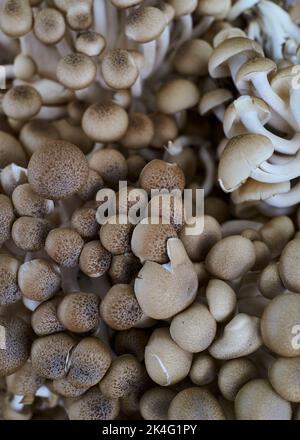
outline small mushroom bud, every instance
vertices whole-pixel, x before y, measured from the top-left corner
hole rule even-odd
[[[45,8],[38,11],[34,19],[34,31],[35,35],[42,43],[52,45],[58,43],[64,36],[66,28],[65,21],[62,13],[57,10],[53,8]]]
[[[125,158],[119,151],[112,149],[103,149],[97,151],[93,153],[89,161],[91,169],[98,172],[108,186],[116,186],[120,180],[126,180],[128,169],[127,163]]]
[[[183,191],[185,184],[185,177],[183,172],[180,167],[176,164],[171,164],[161,160],[155,159],[147,164],[142,171],[140,177],[140,186],[146,191],[150,194],[152,189],[159,190],[167,189],[169,191],[176,189]]]
[[[45,302],[36,308],[32,315],[31,320],[31,324],[34,331],[38,336],[44,336],[64,331],[65,329],[59,320],[57,316],[57,309],[60,302],[59,296],[54,298]]]
[[[137,358],[139,362],[142,362],[144,358],[144,350],[147,344],[149,337],[145,330],[141,329],[132,328],[125,331],[121,331],[117,332],[114,341],[114,348],[115,352],[119,355],[127,354],[128,353],[133,354]]]
[[[27,167],[27,159],[24,151],[20,142],[11,135],[3,131],[0,131],[0,166],[2,169],[9,165],[13,163],[22,167]]]
[[[283,398],[291,402],[300,402],[300,383],[299,378],[300,358],[288,358],[278,357],[274,362],[271,367],[269,371],[269,379],[271,384],[276,392]]]
[[[12,304],[16,302],[21,299],[21,292],[20,292],[17,280],[17,276],[20,264],[18,260],[7,255],[3,254],[4,255],[0,255],[0,305],[7,305]]]
[[[225,327],[223,335],[216,339],[210,347],[209,350],[210,354],[216,359],[232,359],[248,355],[256,351],[262,344],[260,333],[260,319],[241,313],[233,318]]]
[[[173,79],[165,82],[160,89],[157,94],[156,104],[158,111],[164,114],[175,114],[196,106],[198,103],[200,98],[200,94],[198,89],[196,85],[191,81],[184,79]]]
[[[238,393],[235,400],[235,412],[237,420],[290,420],[292,415],[291,404],[278,395],[271,387],[268,381],[264,379],[254,379],[245,384]]]
[[[27,298],[36,301],[46,301],[56,294],[60,288],[61,282],[60,270],[56,265],[44,259],[34,259],[24,263],[20,266],[18,274],[18,282],[21,292]]]
[[[68,416],[70,420],[111,420],[115,419],[118,415],[120,408],[119,400],[105,397],[100,391],[98,387],[94,387],[82,396],[82,397],[71,402],[70,406],[67,409]]]
[[[45,199],[34,192],[29,184],[25,183],[16,187],[12,194],[12,200],[14,207],[16,211],[19,216],[25,216],[42,218],[47,216],[52,212],[54,208],[54,204],[52,200]]]
[[[64,296],[57,309],[57,316],[59,320],[67,330],[76,333],[84,333],[95,329],[99,322],[100,317],[99,314],[99,307],[100,299],[96,294],[79,292],[80,293],[72,293]]]
[[[125,148],[134,150],[149,147],[150,144],[154,135],[154,128],[153,123],[149,116],[143,113],[138,112],[134,112],[129,115],[129,123],[128,128],[124,136],[121,141],[122,144]]]
[[[30,32],[32,28],[32,11],[28,0],[6,0],[1,4],[0,19],[0,27],[3,33],[12,38],[16,38],[21,37]]]
[[[196,385],[200,386],[204,386],[210,384],[215,378],[217,374],[217,365],[215,360],[207,353],[200,353],[194,356],[190,372],[189,371],[189,376],[192,382]]]
[[[246,383],[253,379],[258,378],[258,371],[254,363],[250,360],[246,358],[243,358],[226,361],[221,367],[218,374],[218,385],[220,390],[222,394],[226,399],[230,401],[234,401],[238,392],[242,387]]]
[[[66,397],[73,398],[77,398],[81,396],[86,393],[87,389],[86,387],[76,387],[72,384],[68,378],[64,377],[63,378],[57,379],[52,382],[52,385],[54,392],[61,396]]]
[[[104,187],[104,183],[102,177],[95,171],[90,169],[89,172],[86,182],[83,184],[78,192],[78,196],[83,200],[85,201],[92,200],[94,199],[98,191]]]
[[[58,81],[64,86],[72,90],[80,90],[88,87],[95,80],[96,74],[96,67],[92,59],[86,55],[81,53],[73,53],[65,56],[60,60],[58,64],[56,73]]]
[[[99,225],[96,219],[97,204],[98,203],[91,201],[80,208],[74,211],[71,220],[71,224],[72,228],[76,231],[85,239],[91,239],[95,237],[99,231]]]
[[[131,328],[141,320],[143,316],[143,313],[136,299],[132,286],[124,284],[116,284],[107,292],[100,305],[100,313],[102,318],[112,329],[119,330],[126,330]]]
[[[15,218],[12,204],[10,198],[5,195],[1,194],[0,195],[0,248],[5,242],[5,241],[9,240],[11,236],[11,229]]]
[[[275,262],[271,262],[261,273],[258,282],[259,289],[263,296],[269,299],[272,299],[286,290],[282,282],[279,271],[279,265]]]
[[[179,392],[171,402],[169,407],[168,416],[168,420],[225,420],[226,418],[221,406],[215,397],[207,389],[198,387],[191,387]]]
[[[112,258],[110,267],[108,273],[111,280],[113,284],[129,284],[137,274],[141,268],[141,264],[137,258],[131,254],[125,254],[123,255],[116,255]]]
[[[25,120],[29,119],[33,117],[40,111],[42,104],[42,99],[40,95],[33,87],[25,85],[19,85],[11,88],[7,91],[3,99],[2,105],[4,113],[10,118],[17,120]]]
[[[292,238],[295,233],[295,229],[294,225],[292,221],[289,217],[285,216],[280,216],[272,219],[263,226],[259,231],[263,240],[271,251],[273,257],[277,257],[281,253],[283,249],[286,245]]]
[[[142,373],[142,369],[141,365],[138,361],[133,355],[129,354],[125,354],[116,358],[112,363],[106,375],[101,381],[99,385],[100,391],[106,396],[112,398],[119,398],[127,396],[132,393],[141,379]]]
[[[104,376],[110,367],[111,361],[111,356],[110,351],[102,341],[95,337],[89,337],[82,339],[72,351],[68,363],[69,368],[67,377],[71,384],[80,388],[84,387],[88,388],[97,384]]]
[[[62,378],[65,374],[67,359],[70,351],[75,344],[75,342],[71,337],[64,333],[58,333],[38,338],[34,341],[31,348],[31,360],[34,371],[39,375],[48,379],[55,379]]]
[[[21,249],[27,252],[34,251],[39,251],[44,247],[46,238],[51,228],[51,225],[49,221],[45,219],[30,217],[24,217],[17,218],[12,227],[12,238],[15,244]]]
[[[182,349],[192,353],[202,352],[210,346],[215,337],[217,328],[216,321],[205,305],[199,303],[195,303],[173,318],[170,327],[170,334],[173,339]]]
[[[169,406],[171,402],[176,395],[176,392],[170,389],[162,387],[155,387],[146,391],[143,395],[140,401],[140,412],[144,420],[168,420],[168,412]]]
[[[285,287],[291,291],[296,293],[300,293],[300,286],[299,263],[300,239],[294,239],[289,242],[285,247],[282,252],[279,263],[279,269],[280,277]]]
[[[103,224],[100,230],[100,240],[105,249],[113,255],[117,255],[126,253],[130,251],[131,247],[131,240],[132,232],[134,227],[129,221],[126,215],[121,214],[119,215],[110,217],[105,224]]]
[[[99,240],[95,240],[87,243],[83,246],[82,251],[80,255],[79,264],[81,271],[91,278],[97,278],[105,274],[109,269],[111,264],[112,258],[111,253],[106,250],[101,244]]]
[[[217,322],[222,322],[227,321],[233,314],[235,310],[237,301],[236,295],[234,291],[228,284],[221,280],[213,279],[208,282],[206,292],[206,296],[209,309],[211,313]]]
[[[49,256],[58,264],[64,267],[74,267],[78,264],[80,255],[83,247],[84,246],[84,242],[80,235],[75,231],[69,228],[58,228],[51,230],[46,239],[45,245],[45,249]]]
[[[99,56],[105,48],[106,44],[105,38],[100,34],[96,32],[90,31],[84,31],[78,35],[76,39],[75,44],[76,51],[84,54],[91,57]]]
[[[255,250],[252,242],[249,240],[241,236],[236,235],[224,238],[214,245],[207,255],[205,263],[208,271],[216,277],[226,281],[229,280],[233,280],[240,277],[250,270],[255,263]]]

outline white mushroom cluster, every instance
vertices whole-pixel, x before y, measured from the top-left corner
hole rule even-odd
[[[300,112],[300,6],[296,2],[261,0],[0,0],[0,420],[300,420]]]

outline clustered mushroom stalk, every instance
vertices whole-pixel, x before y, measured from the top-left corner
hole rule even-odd
[[[83,420],[249,420],[300,419],[300,281],[299,270],[300,248],[300,91],[300,15],[295,6],[281,6],[270,0],[0,0],[0,61],[5,82],[0,95],[0,420],[54,419]]]

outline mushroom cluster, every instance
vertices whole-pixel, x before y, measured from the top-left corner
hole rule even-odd
[[[300,4],[261,0],[0,0],[0,419],[11,420],[50,419],[89,420],[300,420],[300,115]]]

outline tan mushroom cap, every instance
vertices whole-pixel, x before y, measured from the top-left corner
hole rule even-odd
[[[161,386],[169,386],[179,382],[185,378],[188,374],[192,363],[192,354],[187,352],[179,347],[172,339],[169,333],[169,328],[158,328],[153,331],[145,350],[145,365],[148,373],[152,380]]]
[[[259,182],[253,179],[249,178],[246,182],[232,193],[232,201],[236,204],[253,201],[265,200],[269,198],[278,194],[283,194],[289,192],[291,188],[291,185],[289,181],[277,183],[271,183]]]
[[[199,91],[197,87],[192,81],[184,79],[172,79],[165,82],[161,87],[157,94],[156,98],[156,102],[157,110],[165,114],[174,114],[193,107],[196,106],[199,101],[200,95]]]
[[[119,215],[110,217],[105,224],[102,225],[100,231],[100,239],[101,243],[107,251],[114,255],[118,255],[126,253],[130,251],[131,247],[131,238],[134,226],[130,222],[126,215],[121,214]]]
[[[55,262],[64,267],[74,267],[78,264],[79,260],[80,254],[84,245],[84,241],[79,234],[75,231],[69,228],[60,227],[52,230],[48,235],[46,239],[45,245],[45,249],[48,254]]]
[[[258,281],[258,285],[259,289],[263,296],[269,299],[272,299],[286,290],[282,282],[279,271],[279,266],[277,262],[271,262],[261,273]]]
[[[37,114],[41,108],[42,104],[42,100],[40,94],[32,87],[28,85],[18,85],[20,86],[15,86],[9,89],[4,96],[2,104],[3,110],[7,117],[12,118],[15,120],[24,120],[29,119]]]
[[[300,276],[299,272],[300,254],[300,239],[294,239],[289,242],[283,250],[280,258],[279,267],[280,277],[285,287],[291,291],[296,293],[300,293]]]
[[[209,347],[214,339],[216,334],[217,326],[216,321],[205,305],[199,303],[195,303],[185,310],[177,315],[173,318],[170,327],[170,333],[173,340],[183,349],[192,353],[197,353],[203,351]]]
[[[215,279],[211,279],[208,284],[206,290],[206,296],[209,309],[214,318],[218,322],[223,322],[228,320],[233,314],[235,310],[237,301],[236,295],[234,291],[230,285],[221,280]]]
[[[263,162],[269,159],[275,151],[271,141],[267,137],[256,134],[246,134],[244,135],[237,136],[229,140],[223,153],[220,160],[218,172],[218,180],[223,190],[230,193],[236,189],[250,177],[252,171],[253,171]]]
[[[58,319],[57,314],[57,308],[60,302],[61,298],[59,297],[55,297],[50,300],[46,301],[39,305],[33,313],[31,319],[31,324],[34,331],[38,336],[44,336],[49,335],[53,333],[58,333],[64,331],[64,327]]]
[[[108,149],[101,149],[92,154],[89,160],[89,162],[91,169],[97,172],[109,186],[116,186],[120,180],[126,180],[128,169],[127,163],[125,158],[122,153],[114,149],[106,148]]]
[[[14,207],[16,211],[19,216],[26,216],[42,218],[46,216],[51,213],[54,207],[53,201],[45,199],[34,192],[29,184],[25,183],[20,185],[16,187],[12,194],[12,200]]]
[[[290,96],[290,91],[292,83],[292,82],[295,78],[297,74],[294,68],[294,66],[290,66],[282,69],[279,69],[275,75],[272,78],[270,82],[273,89],[283,100],[288,100]]]
[[[24,151],[19,141],[11,135],[3,131],[0,131],[0,165],[1,169],[5,168],[9,164],[14,163],[20,166],[26,167],[27,163],[27,159]]]
[[[64,397],[73,398],[77,398],[81,396],[86,393],[87,389],[87,387],[82,387],[82,388],[74,386],[67,377],[62,377],[64,378],[57,379],[52,382],[53,391],[57,394]]]
[[[2,377],[11,375],[20,369],[26,362],[29,357],[30,353],[31,339],[32,335],[30,327],[27,323],[17,316],[13,317],[8,317],[0,316],[0,326],[4,327],[5,335],[5,349],[0,349],[0,376]]]
[[[260,45],[254,41],[247,38],[239,37],[234,37],[236,38],[231,38],[224,41],[215,49],[209,61],[209,72],[211,77],[216,78],[221,78],[225,77],[230,76],[230,71],[228,66],[228,62],[234,57],[241,54],[247,55],[248,59],[259,56],[263,57],[264,55],[263,51]]]
[[[228,39],[236,37],[245,37],[247,36],[245,32],[241,29],[236,27],[232,27],[230,26],[223,29],[222,29],[214,36],[213,41],[213,47],[215,48],[219,46],[222,42]]]
[[[291,404],[278,395],[272,388],[266,379],[254,379],[245,384],[237,394],[235,402],[235,412],[237,420],[290,420],[292,415]]]
[[[66,141],[51,141],[34,153],[31,158],[28,167],[28,180],[34,191],[41,196],[50,199],[61,199],[69,197],[77,193],[86,181],[88,177],[89,170],[88,163],[84,155],[78,147]]]
[[[176,395],[176,391],[163,387],[155,387],[146,391],[141,398],[139,406],[140,412],[144,420],[168,420],[168,412],[169,406],[171,402]]]
[[[143,169],[140,175],[140,186],[146,191],[150,194],[152,190],[161,190],[166,189],[170,191],[177,189],[183,192],[185,185],[185,176],[181,168],[176,164],[172,164],[158,159],[154,159],[147,164]]]
[[[52,139],[54,140],[58,140],[60,136],[58,131],[54,124],[49,123],[51,122],[40,120],[31,120],[22,127],[20,134],[20,140],[26,151],[29,156],[30,156],[47,142]]]
[[[106,396],[112,398],[120,398],[125,397],[132,393],[140,380],[142,375],[142,368],[140,363],[133,355],[129,354],[125,354],[116,358],[112,363],[106,375],[101,381],[99,385],[100,391]]]
[[[300,355],[300,349],[299,344],[294,344],[294,340],[297,335],[295,330],[299,324],[300,302],[300,297],[298,294],[290,293],[286,293],[276,297],[269,303],[265,309],[261,319],[261,332],[264,344],[272,351],[280,356],[289,357],[296,357]]]
[[[70,336],[65,333],[58,333],[38,338],[34,341],[31,348],[31,358],[33,369],[37,374],[48,379],[56,379],[64,377],[67,359],[70,351],[75,344],[75,341]]]
[[[118,399],[113,399],[105,397],[100,391],[98,387],[95,387],[91,389],[80,398],[73,401],[67,410],[68,416],[70,420],[114,420],[118,416],[120,408],[120,404]]]
[[[113,49],[106,52],[103,57],[101,65],[101,69],[104,80],[108,86],[114,89],[119,90],[127,89],[131,87],[135,82],[139,74],[138,69],[135,63],[134,59],[129,51],[122,49]]]
[[[249,359],[245,358],[240,358],[227,361],[221,367],[218,374],[218,385],[220,390],[222,394],[226,399],[230,401],[234,401],[238,392],[242,387],[247,382],[258,377],[258,372],[257,368],[253,362]]]
[[[216,378],[217,372],[217,364],[213,357],[204,351],[203,353],[199,353],[194,356],[192,365],[189,373],[189,377],[194,384],[200,386],[204,386],[209,384]]]
[[[207,270],[216,277],[222,280],[233,280],[243,275],[251,269],[255,262],[255,250],[252,242],[246,238],[238,235],[232,235],[224,238],[214,245],[207,255],[205,262]]]
[[[105,48],[106,44],[105,38],[99,33],[92,31],[86,31],[79,34],[76,39],[75,44],[76,51],[84,54],[91,57],[99,56]]]
[[[274,217],[262,226],[259,232],[260,232],[261,237],[271,251],[273,257],[279,256],[287,244],[293,237],[295,233],[295,227],[293,222],[291,218],[285,215],[281,216]]]
[[[157,39],[164,30],[166,25],[166,20],[164,15],[162,11],[156,7],[148,6],[142,6],[137,8],[133,8],[129,13],[127,17],[126,27],[125,32],[127,37],[139,43],[146,43],[151,41]]]
[[[182,44],[177,51],[175,55],[173,63],[176,70],[179,74],[186,75],[191,75],[204,76],[208,74],[208,62],[213,50],[210,44],[204,40],[200,39],[191,39]]]
[[[37,68],[35,61],[29,55],[25,55],[21,53],[15,57],[14,62],[14,70],[16,77],[17,78],[26,81],[30,81],[33,77],[36,72]]]
[[[149,116],[143,113],[139,112],[134,112],[129,114],[129,123],[128,128],[124,136],[122,137],[121,142],[124,147],[130,149],[139,149],[148,147],[151,143],[152,139],[154,135],[154,126],[152,121]]]
[[[96,74],[96,67],[92,59],[86,55],[81,53],[73,53],[65,56],[60,60],[57,66],[57,73],[56,71],[57,78],[61,84],[70,89],[74,90],[78,90],[83,89],[87,87],[94,81]]]
[[[118,141],[123,137],[127,130],[129,122],[128,114],[122,107],[112,102],[109,103],[93,104],[84,113],[82,121],[82,127],[84,131],[89,137],[95,141],[105,143]]]
[[[227,15],[231,7],[231,0],[199,0],[197,8],[197,13],[201,15],[207,16],[213,16],[216,20],[220,20],[224,19]]]
[[[166,0],[166,4],[167,3],[171,6],[172,6],[175,12],[175,17],[177,18],[186,15],[191,14],[196,10],[198,2],[198,0],[185,0],[184,2],[181,0]]]
[[[113,256],[108,274],[113,284],[129,284],[137,274],[141,267],[141,265],[139,261],[134,255],[130,254],[125,254],[121,255],[117,255]]]
[[[83,184],[78,192],[78,196],[83,200],[86,201],[95,199],[95,197],[97,193],[100,189],[104,187],[104,182],[101,176],[95,171],[91,169],[90,168],[86,182]]]
[[[45,219],[24,216],[19,218],[14,222],[11,233],[14,243],[21,249],[28,252],[31,251],[39,251],[44,247],[46,238],[48,234],[51,229],[51,225],[49,221]]]
[[[89,2],[85,1],[77,1],[71,3],[68,9],[66,18],[69,26],[72,30],[77,31],[85,30],[91,27],[93,23],[93,19],[91,7],[93,5]]]
[[[248,90],[249,88],[248,82],[260,73],[264,73],[267,75],[271,75],[277,72],[277,67],[276,63],[272,60],[267,58],[257,57],[258,58],[251,59],[242,65],[237,73],[236,78],[236,83],[239,89]]]
[[[93,337],[88,337],[81,340],[71,352],[69,362],[70,367],[68,371],[67,377],[73,386],[88,388],[97,384],[104,376],[110,367],[112,359],[111,358],[110,350],[99,338]]]
[[[75,293],[71,293],[64,296],[57,309],[57,316],[59,320],[67,330],[76,333],[83,333],[88,332],[96,328],[100,320],[99,311],[99,307],[100,299],[97,295],[92,293],[77,292]]]
[[[233,98],[232,94],[229,90],[225,89],[217,88],[219,89],[216,89],[206,93],[201,97],[199,105],[199,111],[201,115],[205,115],[212,111],[220,106],[225,105],[230,102]]]
[[[20,292],[17,280],[17,276],[20,264],[18,260],[5,254],[0,254],[0,306],[5,305],[12,304],[18,301],[21,297],[21,292]]]
[[[57,293],[60,288],[61,282],[60,272],[58,267],[45,259],[34,259],[22,264],[19,269],[18,276],[18,283],[21,291],[24,296],[35,301],[46,301]]]
[[[159,113],[155,113],[150,116],[154,125],[154,135],[151,141],[151,145],[152,147],[161,149],[168,144],[168,142],[173,140],[177,137],[178,133],[178,128],[175,120],[172,116],[166,115]]]
[[[191,387],[179,392],[172,401],[169,408],[168,415],[168,420],[226,420],[225,415],[221,406],[218,401],[211,392],[204,388],[196,387]]]
[[[99,225],[96,219],[96,213],[98,206],[97,202],[90,200],[92,201],[88,202],[80,208],[76,209],[72,215],[71,220],[71,227],[77,232],[85,239],[91,239],[96,237],[99,231]]]
[[[7,0],[1,4],[0,19],[0,27],[3,33],[12,38],[16,38],[21,37],[31,31],[33,19],[32,15],[32,11],[30,5],[29,0]]]
[[[65,21],[63,16],[61,12],[56,9],[52,8],[45,8],[38,11],[34,19],[34,31],[35,35],[42,43],[52,45],[58,43],[64,36],[66,28]]]
[[[111,253],[106,250],[101,244],[99,240],[95,240],[85,244],[82,249],[80,256],[79,263],[81,271],[91,278],[97,278],[101,276],[108,271],[111,265],[112,257]]]
[[[300,357],[293,358],[289,358],[279,357],[274,362],[269,370],[269,374],[268,374],[270,382],[276,392],[283,398],[291,402],[300,402],[300,377],[299,373],[300,369]]]
[[[100,305],[100,313],[101,317],[109,327],[115,330],[126,330],[131,328],[141,320],[143,316],[143,313],[136,299],[132,286],[125,284],[116,284],[107,292]]]
[[[0,247],[1,245],[1,248],[5,241],[7,241],[11,236],[11,229],[15,218],[13,206],[9,197],[5,196],[7,195],[0,194]]]
[[[7,390],[11,393],[15,395],[24,396],[28,397],[30,399],[43,384],[44,383],[44,379],[40,377],[33,371],[31,362],[27,361],[20,369],[13,374],[6,377]]]

